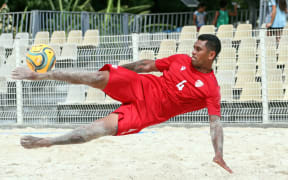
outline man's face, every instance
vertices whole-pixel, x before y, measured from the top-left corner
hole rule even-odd
[[[198,12],[204,12],[206,8],[207,7],[200,7],[198,10]]]
[[[206,64],[210,59],[213,60],[210,56],[211,56],[210,52],[211,52],[208,48],[207,50],[206,43],[208,41],[205,41],[197,40],[194,45],[194,50],[192,52],[192,65],[195,67],[201,67]]]

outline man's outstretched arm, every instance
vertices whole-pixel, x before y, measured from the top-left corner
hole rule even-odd
[[[228,167],[223,159],[223,130],[222,125],[220,121],[220,117],[215,115],[211,115],[209,116],[210,124],[210,133],[215,153],[215,157],[214,157],[213,161],[222,167],[230,173],[232,173],[232,170]]]
[[[156,66],[154,60],[149,60],[146,59],[138,61],[132,63],[121,65],[121,66],[125,68],[133,71],[139,73],[150,72],[155,71],[159,71]]]

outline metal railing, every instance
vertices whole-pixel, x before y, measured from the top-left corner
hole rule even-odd
[[[33,10],[35,11],[28,12],[0,13],[0,33],[13,33],[14,35],[19,32],[28,32],[34,38],[37,32],[42,31],[48,31],[50,32],[62,30],[68,32],[71,30],[82,30],[83,34],[85,33],[87,29],[98,29],[101,36],[102,35],[125,35],[133,33],[138,33],[173,32],[179,32],[184,25],[193,25],[193,12],[173,13],[165,13],[149,14],[137,15],[126,13],[109,13],[75,12],[45,11]],[[230,24],[234,24],[235,26],[239,23],[252,23],[253,27],[256,27],[256,22],[250,22],[250,12],[247,10],[239,10],[238,15],[230,18]],[[207,22],[206,24],[211,24],[215,15],[215,11],[209,11],[206,16]],[[257,10],[257,19],[260,13]]]
[[[287,40],[288,32],[284,29],[279,43],[274,36],[267,36],[266,28],[241,32],[241,38],[234,39],[240,34],[235,30],[230,33],[234,36],[222,39],[222,50],[213,67],[221,89],[222,122],[233,124],[244,124],[287,123],[288,115],[287,105],[288,101],[288,70],[287,66],[288,48]],[[91,98],[89,86],[72,86],[66,83],[57,81],[16,81],[9,79],[11,68],[25,64],[25,52],[23,52],[23,43],[14,40],[15,45],[13,49],[9,48],[2,49],[0,71],[0,124],[21,124],[28,125],[32,124],[41,125],[87,123],[107,115],[120,105],[102,93]],[[173,37],[170,33],[140,33],[128,35],[100,36],[99,44],[92,46],[79,45],[71,46],[64,43],[58,47],[60,52],[55,65],[56,69],[74,68],[93,72],[108,63],[118,65],[146,58],[153,59],[164,57],[174,54],[191,54],[197,33],[193,36],[189,34],[183,39],[183,34],[175,32]],[[204,124],[209,122],[206,108],[199,111],[184,114],[171,118],[169,123],[195,123]],[[168,46],[163,43],[161,42],[169,42]],[[31,45],[34,40],[30,39]]]

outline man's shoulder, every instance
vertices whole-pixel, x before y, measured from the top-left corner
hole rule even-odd
[[[185,63],[190,63],[191,61],[191,57],[185,54],[177,54],[170,56],[173,58],[173,62],[182,63],[180,64]]]
[[[181,60],[186,59],[191,59],[191,57],[186,54],[177,54],[170,56],[175,59]]]

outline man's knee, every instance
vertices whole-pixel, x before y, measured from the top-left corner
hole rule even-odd
[[[98,88],[102,90],[105,88],[108,83],[109,79],[109,73],[110,75],[109,71],[98,71],[96,72],[95,72],[94,83],[91,84],[92,87]]]

